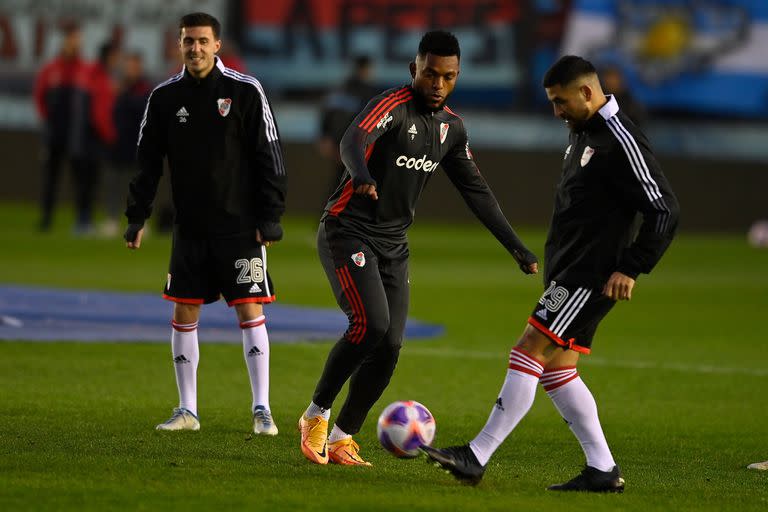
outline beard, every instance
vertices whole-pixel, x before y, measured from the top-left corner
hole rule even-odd
[[[576,120],[572,118],[569,118],[564,120],[566,124],[570,131],[579,131],[584,124],[584,121]]]
[[[570,115],[562,116],[561,117],[566,123],[568,127],[571,131],[577,131],[583,128],[583,127],[589,119],[589,111],[590,110],[586,109],[582,112],[578,113],[576,117]]]

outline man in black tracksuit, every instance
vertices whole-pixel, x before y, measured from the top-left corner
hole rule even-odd
[[[267,269],[266,246],[282,237],[280,218],[285,209],[286,176],[277,128],[269,103],[259,82],[255,78],[227,69],[215,55],[221,46],[219,21],[204,13],[192,13],[180,19],[180,47],[185,65],[182,71],[154,89],[149,98],[138,136],[138,173],[130,185],[126,214],[130,223],[125,235],[128,247],[134,249],[140,247],[144,222],[149,216],[163,167],[163,159],[167,157],[176,214],[170,267],[163,297],[174,302],[172,346],[180,403],[169,420],[156,426],[158,430],[198,430],[196,371],[199,357],[197,327],[201,304],[214,303],[222,294],[230,306],[234,306],[242,329],[244,355],[251,380],[253,429],[256,434],[276,435],[277,431],[271,416],[268,399],[269,375],[269,347],[262,304],[272,302],[275,296]]]
[[[359,449],[351,436],[359,431],[368,412],[387,386],[397,361],[408,311],[408,248],[406,232],[412,221],[418,197],[439,164],[475,214],[513,256],[525,273],[537,272],[536,258],[520,241],[501,211],[495,198],[474,163],[463,122],[444,102],[454,87],[459,70],[459,45],[452,33],[437,31],[426,34],[420,44],[416,62],[411,64],[412,85],[389,90],[372,99],[349,127],[340,145],[346,173],[340,186],[327,202],[318,233],[318,252],[338,303],[349,318],[349,328],[331,351],[309,407],[299,421],[302,453],[311,461],[320,464],[368,465],[358,454]],[[350,381],[348,396],[336,420],[330,439],[326,438],[330,408],[346,380]]]
[[[603,434],[593,396],[579,376],[576,367],[580,354],[589,354],[593,336],[599,323],[618,300],[629,300],[638,275],[652,270],[672,241],[678,224],[679,205],[644,135],[622,111],[615,98],[604,95],[593,64],[577,56],[566,56],[557,61],[544,77],[544,86],[556,116],[564,120],[571,129],[569,144],[565,151],[562,176],[556,194],[554,211],[545,250],[545,292],[534,307],[523,335],[511,352],[506,379],[485,427],[468,445],[439,449],[422,447],[429,456],[461,480],[474,484],[481,480],[488,460],[532,406],[537,382],[541,384],[580,443],[587,459],[585,469],[571,481],[550,486],[551,491],[623,492],[624,481]],[[638,232],[634,221],[637,214],[643,218]]]

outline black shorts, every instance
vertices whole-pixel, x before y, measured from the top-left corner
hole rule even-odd
[[[552,282],[539,300],[527,322],[533,326],[559,345],[582,353],[589,354],[592,341],[598,325],[616,302],[602,294],[602,290],[592,288],[573,286]]]
[[[205,239],[186,238],[174,232],[171,256],[167,281],[163,297],[174,302],[192,304],[207,304],[217,301],[222,294],[229,306],[244,303],[268,303],[275,300],[274,289],[267,270],[267,256],[265,247],[254,240],[252,235]]]

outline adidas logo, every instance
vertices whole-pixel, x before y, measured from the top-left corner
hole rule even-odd
[[[262,291],[262,289],[257,285],[259,284],[253,284],[249,290],[249,293],[257,293]]]
[[[189,360],[182,354],[174,358],[174,363],[179,364],[186,364],[192,362]]]
[[[248,357],[252,357],[256,356],[263,355],[263,352],[258,349],[258,347],[254,346],[249,351],[247,355]]]
[[[414,140],[415,135],[419,134],[418,133],[414,123],[412,124],[410,128],[409,127],[408,132],[410,135],[411,140]]]
[[[543,309],[536,312],[536,316],[537,316],[545,320],[547,320],[547,310],[545,309]]]
[[[498,397],[497,402],[496,400],[495,405],[499,410],[504,411],[505,409],[503,406],[502,398],[500,397]]]
[[[393,120],[393,116],[391,115],[389,111],[387,111],[381,118],[377,124],[377,126],[376,124],[377,129],[386,129],[387,125],[388,124]]]
[[[185,107],[183,106],[177,111],[176,115],[179,120],[180,123],[185,123],[187,122],[187,118],[189,114]]]

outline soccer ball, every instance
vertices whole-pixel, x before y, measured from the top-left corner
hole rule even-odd
[[[419,454],[418,448],[422,445],[430,445],[434,438],[436,426],[434,418],[428,409],[420,403],[415,401],[397,401],[387,406],[379,416],[377,428],[379,441],[384,448],[396,456],[402,458],[413,458]]]
[[[762,220],[760,221],[756,221],[751,227],[748,233],[748,240],[751,246],[758,248],[768,248],[768,220]]]

